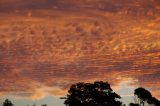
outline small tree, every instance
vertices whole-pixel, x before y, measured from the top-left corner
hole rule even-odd
[[[12,102],[10,100],[6,99],[3,103],[3,106],[14,106]]]
[[[138,101],[137,102],[140,106],[144,106],[146,104],[144,103],[152,104],[156,106],[160,106],[160,101],[154,97],[152,97],[151,93],[147,90],[144,88],[137,88],[136,90],[135,88],[135,93],[134,93]]]
[[[134,93],[138,101],[137,101],[140,106],[144,106],[145,105],[145,101],[146,102],[152,98],[152,96],[150,92],[144,88],[137,88],[136,90],[135,88],[135,93]]]
[[[65,99],[66,99],[64,103],[65,104],[67,105],[65,106],[122,106],[122,103],[119,101],[117,100],[121,98],[119,95],[114,92],[113,91],[110,86],[107,82],[98,81],[93,83],[81,83],[73,84],[70,88],[68,92],[69,93]]]
[[[40,106],[47,106],[47,104],[43,104]]]

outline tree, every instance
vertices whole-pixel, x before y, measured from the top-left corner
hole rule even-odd
[[[152,96],[150,92],[144,88],[139,88],[135,89],[135,92],[134,93],[137,98],[138,101],[136,102],[138,102],[140,106],[144,106],[145,105],[145,101],[146,103],[151,97],[152,99]]]
[[[154,97],[152,97],[152,98],[148,100],[149,105],[150,104],[154,104],[156,106],[160,106],[160,101]]]
[[[14,106],[12,102],[10,100],[6,99],[3,103],[3,106]]]
[[[43,104],[40,106],[47,106],[47,104]]]
[[[119,95],[114,92],[113,91],[110,86],[107,82],[99,81],[98,81],[93,83],[81,83],[73,84],[70,88],[68,92],[68,94],[64,103],[67,106],[122,106],[122,103],[119,101],[117,100],[121,98]]]
[[[134,93],[138,100],[138,103],[140,106],[144,106],[146,104],[144,103],[153,104],[156,106],[160,106],[160,101],[154,97],[152,97],[151,93],[147,90],[144,88],[137,88],[136,90],[135,88],[135,93]]]
[[[138,104],[130,103],[129,106],[141,106]]]

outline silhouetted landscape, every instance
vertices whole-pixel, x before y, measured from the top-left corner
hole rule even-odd
[[[93,83],[82,83],[84,82],[77,83],[72,85],[68,91],[68,93],[66,97],[62,97],[59,99],[65,99],[64,104],[67,106],[128,106],[124,104],[120,101],[121,97],[121,96],[114,92],[110,86],[109,82],[97,81]],[[160,106],[160,101],[154,97],[152,95],[149,91],[144,88],[140,87],[140,88],[135,89],[134,94],[134,99],[135,103],[130,103],[129,106]],[[3,106],[14,106],[14,105],[10,100],[6,99],[3,103]],[[47,104],[43,104],[40,106],[47,106]],[[31,105],[34,106],[36,106],[36,104]],[[29,106],[28,104],[27,106]]]

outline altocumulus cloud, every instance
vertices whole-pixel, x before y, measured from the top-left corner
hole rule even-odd
[[[149,19],[142,16],[141,20],[125,17],[120,12],[113,14],[92,11],[92,13],[86,13],[79,11],[78,17],[72,13],[68,13],[61,10],[61,12],[57,11],[54,11],[57,15],[51,19],[36,17],[25,18],[23,17],[18,17],[18,21],[14,21],[14,14],[11,20],[9,22],[4,19],[1,20],[2,23],[0,27],[1,36],[0,43],[0,79],[0,94],[4,95],[11,94],[27,97],[34,99],[38,99],[43,98],[49,95],[60,96],[64,95],[71,84],[78,82],[92,82],[96,80],[102,80],[107,81],[112,84],[113,88],[117,90],[127,89],[121,85],[128,83],[129,89],[139,86],[143,86],[152,90],[155,96],[159,97],[160,75],[159,68],[160,70],[160,54],[159,50],[160,46],[159,27],[159,21],[157,17],[153,18]],[[58,1],[41,1],[40,4],[35,0],[33,2],[38,4],[32,4],[31,1],[27,1],[20,3],[20,0],[15,1],[12,0],[8,1],[0,1],[0,5],[3,4],[3,8],[0,6],[3,11],[13,2],[20,7],[17,8],[32,8],[33,5],[38,5],[34,8],[44,9],[49,4],[56,4],[57,6],[62,3]],[[100,7],[96,7],[96,0],[93,4],[89,2],[86,4],[94,6],[93,10],[96,8],[103,8],[107,10],[110,8]],[[139,14],[137,10],[132,10],[127,16],[131,17],[133,13]],[[71,3],[78,3],[76,2],[68,1],[66,4],[64,1],[64,9]],[[78,2],[84,6],[79,6],[79,9],[85,6],[83,0]],[[143,9],[148,10],[145,6],[141,5]],[[127,5],[128,1],[124,4]],[[148,2],[144,3],[144,4],[148,4]],[[64,15],[67,13],[68,16]],[[143,4],[141,1],[140,4]],[[48,4],[42,5],[46,3]],[[88,8],[92,7],[84,7]]]

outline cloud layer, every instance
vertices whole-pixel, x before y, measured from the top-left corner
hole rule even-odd
[[[13,94],[18,96],[29,97],[33,99],[39,99],[51,94],[57,96],[64,95],[71,84],[82,81],[87,82],[92,82],[96,80],[101,80],[108,81],[117,90],[121,90],[125,89],[121,85],[127,83],[131,89],[138,86],[143,86],[151,90],[155,96],[160,97],[159,93],[160,89],[160,71],[159,73],[160,65],[160,31],[159,16],[150,0],[143,2],[138,1],[132,6],[129,5],[130,2],[126,0],[124,4],[130,8],[123,10],[121,4],[114,4],[116,1],[111,2],[105,1],[113,5],[111,8],[100,5],[95,5],[97,2],[103,4],[104,1],[99,2],[95,0],[94,2],[85,2],[82,0],[75,2],[70,1],[62,3],[64,9],[71,4],[75,5],[80,4],[78,10],[70,12],[66,11],[52,10],[43,10],[47,7],[43,6],[43,2],[50,4],[51,0],[45,1],[40,1],[41,5],[38,1],[37,8],[39,10],[32,10],[32,6],[30,1],[25,2],[9,0],[11,1],[1,1],[0,5],[4,4],[4,8],[0,11],[7,10],[7,6],[14,2],[21,8],[31,9],[32,13],[31,17],[23,17],[15,14],[10,18],[3,14],[1,14],[2,18],[0,26],[0,79],[0,94],[4,95],[7,94]],[[136,10],[132,10],[133,7],[138,5],[143,8],[140,12]],[[51,2],[57,5],[62,2],[56,0]],[[47,18],[41,17],[45,14],[52,16]],[[41,15],[34,18],[35,12],[37,16],[40,10]],[[113,12],[115,8],[122,11]],[[102,10],[113,11],[111,12],[102,11]],[[101,11],[96,11],[96,9],[100,9]],[[37,3],[36,0],[31,2]],[[83,11],[84,7],[87,11]],[[151,7],[153,11],[149,11]],[[88,12],[91,8],[92,11]],[[134,18],[134,13],[136,14]]]
[[[56,9],[65,11],[68,10],[72,11],[79,10],[98,10],[103,11],[118,12],[122,12],[136,14],[147,14],[151,12],[158,12],[160,2],[157,0],[119,0],[111,0],[113,1],[107,0],[75,0],[60,0],[62,1],[56,0],[29,0],[25,1],[19,0],[1,0],[0,3],[0,11],[3,12],[13,12],[16,10],[23,11],[24,13],[24,10],[30,10],[34,9],[43,10],[50,9],[48,10]]]

